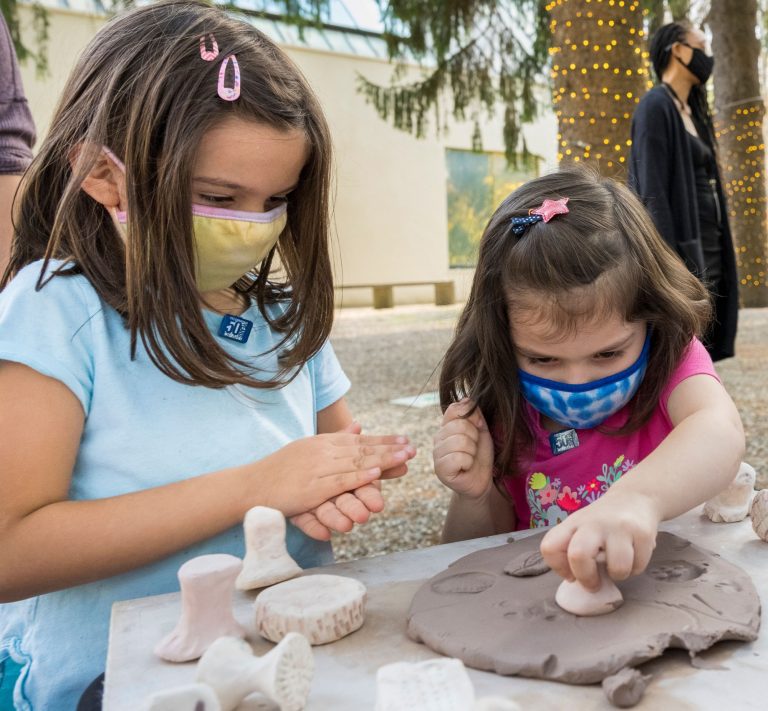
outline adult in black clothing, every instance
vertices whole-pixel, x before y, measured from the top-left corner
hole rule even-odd
[[[698,30],[675,22],[659,28],[651,40],[650,51],[653,68],[661,83],[645,94],[632,118],[629,186],[641,197],[662,236],[685,262],[689,269],[706,284],[713,298],[715,319],[705,339],[705,345],[714,361],[733,356],[738,314],[738,281],[733,243],[728,221],[728,215],[717,164],[715,138],[704,87],[712,71],[714,60],[707,52],[705,35]]]

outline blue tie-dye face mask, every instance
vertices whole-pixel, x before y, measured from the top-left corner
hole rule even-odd
[[[596,427],[627,404],[635,394],[645,374],[649,356],[651,335],[649,329],[641,352],[637,360],[627,368],[615,374],[596,381],[574,385],[537,377],[522,370],[518,371],[523,396],[537,410],[558,423],[577,429],[588,429]]]

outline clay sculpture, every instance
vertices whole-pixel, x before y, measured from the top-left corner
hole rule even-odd
[[[695,654],[725,639],[751,641],[757,637],[760,621],[760,601],[750,577],[739,568],[671,533],[659,532],[653,556],[645,572],[621,583],[625,604],[607,616],[578,617],[563,611],[554,600],[561,579],[553,570],[537,576],[515,577],[504,572],[510,560],[538,551],[542,535],[532,535],[502,546],[482,550],[461,558],[427,582],[416,592],[408,615],[407,636],[426,645],[439,654],[462,659],[467,666],[503,674],[542,678],[577,684],[597,683],[621,670],[661,655],[667,647],[681,647]]]
[[[765,541],[768,541],[768,489],[762,489],[756,493],[750,507],[750,515],[752,527],[758,537]]]
[[[582,616],[591,616],[607,614],[614,611],[623,604],[623,597],[619,589],[607,573],[604,554],[601,553],[597,558],[597,565],[600,578],[600,587],[595,593],[584,588],[578,581],[563,580],[556,591],[555,600],[560,607],[571,614]]]
[[[280,511],[268,507],[258,506],[251,508],[246,514],[243,522],[246,551],[242,570],[237,578],[236,587],[241,590],[248,590],[265,587],[290,579],[300,574],[302,570],[287,552],[285,540],[286,532],[285,518]]]
[[[332,575],[311,575],[284,582],[261,592],[255,601],[255,618],[257,631],[268,640],[279,642],[288,632],[298,632],[304,635],[313,646],[335,641],[360,628],[364,621],[366,589],[362,583],[351,578]]]
[[[201,657],[197,667],[197,679],[213,688],[219,701],[222,711],[232,711],[249,695],[259,693],[271,700],[283,711],[299,711],[305,707],[314,672],[314,661],[309,643],[302,635],[290,633],[274,648],[262,657],[254,656],[250,646],[243,640],[231,637],[224,637],[215,641]]]
[[[602,680],[602,686],[604,693],[611,704],[620,708],[628,708],[637,705],[642,698],[651,677],[642,674],[636,669],[626,668],[615,674]]]
[[[234,590],[234,582],[242,566],[241,559],[224,553],[196,557],[186,562],[179,568],[178,575],[181,591],[181,616],[175,628],[155,646],[154,651],[157,656],[170,662],[184,662],[196,659],[218,638],[224,636],[245,637],[245,631],[235,619],[232,610],[232,594]]]
[[[377,693],[375,711],[467,711],[473,707],[475,695],[472,683],[462,662],[457,659],[432,659],[416,663],[401,662],[389,664],[379,668],[377,672]]]
[[[147,700],[146,711],[222,711],[215,693],[211,687],[205,684],[196,683],[174,688],[156,693]]]
[[[702,512],[712,521],[717,523],[724,522],[737,522],[743,520],[748,515],[756,478],[756,471],[748,464],[743,461],[733,481],[727,488],[705,503]]]

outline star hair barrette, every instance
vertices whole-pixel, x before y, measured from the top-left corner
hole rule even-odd
[[[547,223],[555,216],[570,213],[567,205],[569,198],[568,197],[555,200],[545,199],[540,207],[530,209],[527,216],[511,217],[512,233],[518,236],[523,235],[528,227],[540,221]]]

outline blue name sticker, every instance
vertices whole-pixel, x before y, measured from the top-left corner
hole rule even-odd
[[[219,336],[241,343],[245,343],[249,336],[253,326],[253,322],[249,320],[235,316],[227,315],[222,318],[218,332]]]
[[[558,455],[578,447],[579,441],[577,433],[575,429],[570,429],[552,433],[549,438],[550,442],[551,450],[554,455]]]

